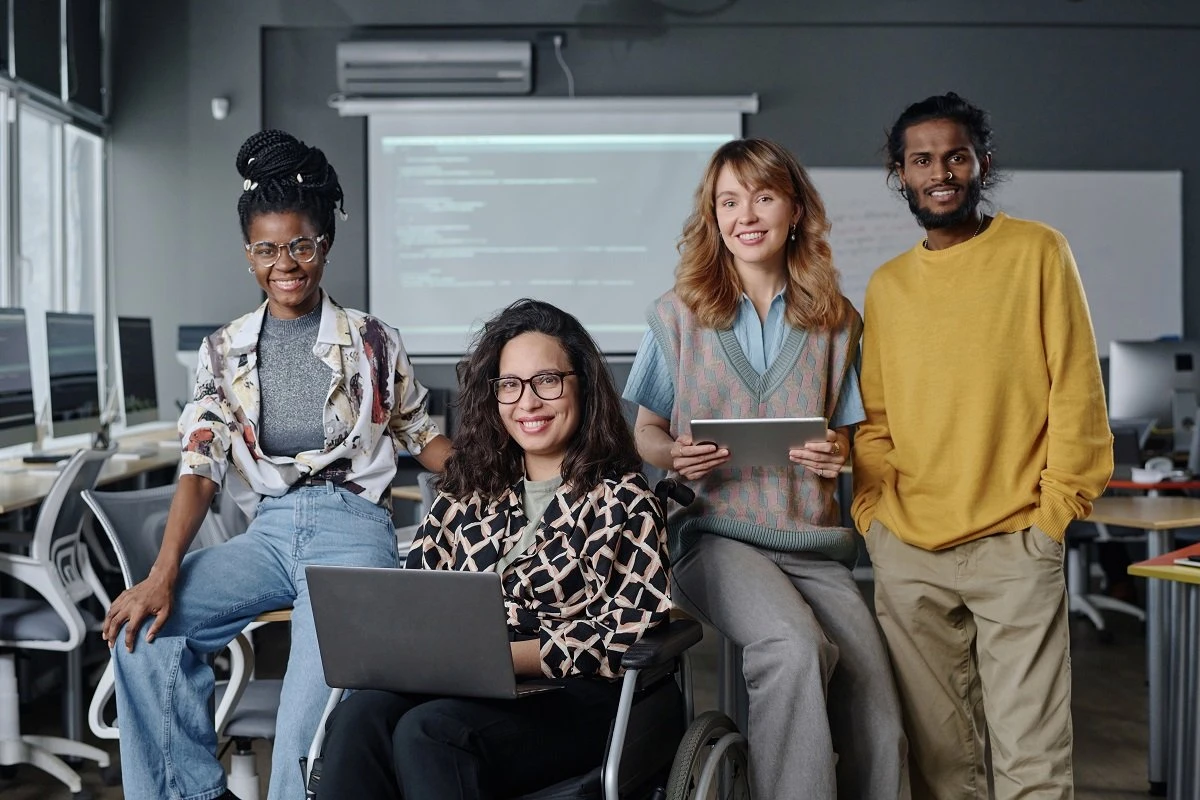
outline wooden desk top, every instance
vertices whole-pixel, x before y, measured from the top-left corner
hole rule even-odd
[[[1169,530],[1183,527],[1200,526],[1200,499],[1185,497],[1101,497],[1094,501],[1093,510],[1087,521],[1151,530]]]
[[[291,620],[293,609],[290,608],[260,613],[255,619],[254,622],[287,622]]]
[[[1174,564],[1176,558],[1193,555],[1200,555],[1200,542],[1171,552],[1158,557],[1130,565],[1127,570],[1130,575],[1196,584],[1200,584],[1200,567],[1183,566]]]
[[[401,485],[399,486],[393,486],[391,490],[391,496],[395,499],[418,502],[422,501],[420,487],[416,485]]]
[[[1107,488],[1112,489],[1147,491],[1193,491],[1200,490],[1200,480],[1194,479],[1182,481],[1165,480],[1153,483],[1140,483],[1129,480],[1114,480],[1108,482]]]
[[[57,472],[52,465],[26,464],[18,457],[0,462],[0,514],[35,506],[44,499],[57,477]],[[121,447],[128,450],[141,446],[170,441],[170,446],[158,446],[156,453],[136,458],[110,458],[106,463],[98,480],[98,485],[106,485],[118,481],[136,477],[146,472],[178,465],[180,458],[178,441],[170,430],[118,437]],[[74,449],[63,453],[65,459],[73,453]]]

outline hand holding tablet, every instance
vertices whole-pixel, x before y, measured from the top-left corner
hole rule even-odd
[[[693,437],[687,434],[681,434],[675,441],[671,448],[672,468],[687,480],[698,480],[708,474],[711,470],[724,465],[729,457],[729,451],[712,441],[694,442]]]
[[[764,466],[790,466],[799,464],[832,478],[845,460],[844,446],[828,428],[825,418],[810,418],[692,420],[692,439],[697,447],[705,443],[729,452],[729,457],[721,463],[726,466],[745,467]]]

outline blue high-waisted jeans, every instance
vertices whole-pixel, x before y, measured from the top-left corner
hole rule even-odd
[[[122,772],[126,800],[208,800],[222,795],[227,781],[215,754],[217,744],[210,704],[215,678],[206,656],[223,648],[260,612],[292,606],[291,646],[276,725],[269,800],[298,800],[305,796],[297,759],[306,754],[328,696],[317,645],[304,567],[311,564],[399,567],[394,530],[387,510],[332,484],[297,488],[281,498],[264,498],[248,530],[225,543],[188,554],[182,564],[171,615],[151,645],[143,639],[150,622],[144,623],[131,654],[123,645],[123,631],[114,652]]]

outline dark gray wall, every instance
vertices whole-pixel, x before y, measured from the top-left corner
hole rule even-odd
[[[674,0],[671,6],[697,13],[656,15],[650,0],[442,0],[436,3],[191,0],[168,10],[149,0],[118,2],[113,131],[115,302],[118,313],[154,313],[160,350],[172,349],[176,323],[222,322],[250,309],[259,298],[240,253],[233,206],[241,187],[232,160],[244,136],[264,126],[279,126],[324,149],[341,174],[351,218],[340,227],[325,285],[343,304],[366,304],[365,123],[339,117],[325,103],[336,89],[334,49],[338,40],[376,28],[400,37],[529,37],[537,31],[563,31],[579,95],[707,95],[760,93],[761,111],[747,121],[747,133],[780,139],[813,166],[876,165],[884,130],[906,103],[951,88],[990,108],[998,131],[999,166],[1052,169],[1181,169],[1185,175],[1185,270],[1183,294],[1186,333],[1200,335],[1192,312],[1200,308],[1200,226],[1188,224],[1200,216],[1200,194],[1190,190],[1190,178],[1200,174],[1200,151],[1192,142],[1200,120],[1194,76],[1200,73],[1200,4],[1185,1],[1137,3],[1022,0],[966,6],[953,0],[862,0],[853,4],[813,4],[744,0],[713,17],[701,10],[727,4],[713,0]],[[566,84],[547,46],[538,45],[536,94],[564,94]],[[171,361],[159,367],[171,397],[180,395],[184,373]],[[232,114],[220,123],[209,116],[209,98],[224,95],[232,98]],[[431,385],[452,385],[450,370],[433,368],[421,373]]]

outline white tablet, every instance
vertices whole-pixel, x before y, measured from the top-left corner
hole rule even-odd
[[[807,418],[723,419],[697,419],[691,421],[691,433],[694,443],[711,442],[730,450],[730,459],[722,466],[739,467],[795,466],[788,458],[789,449],[801,448],[806,443],[826,440],[827,421],[824,417]]]

